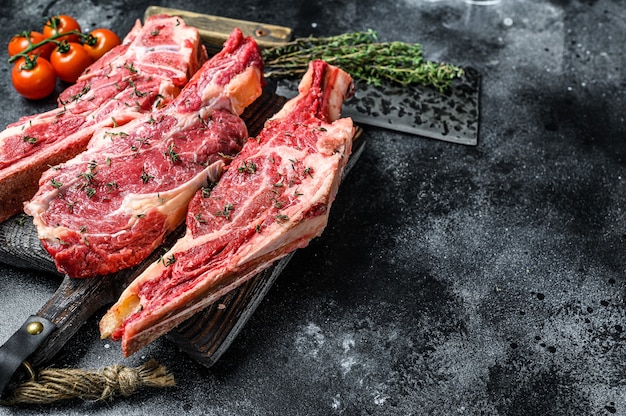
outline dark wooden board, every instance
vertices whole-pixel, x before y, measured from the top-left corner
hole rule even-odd
[[[101,308],[116,301],[123,289],[150,264],[158,259],[184,232],[183,225],[167,238],[164,244],[138,267],[101,277],[85,279],[75,279],[65,276],[60,286],[50,299],[35,315],[55,324],[56,328],[27,360],[31,365],[38,367],[50,364],[56,355],[94,313]],[[290,259],[289,255],[227,294],[168,334],[169,338],[198,362],[207,367],[213,365],[228,348],[255,310]],[[34,226],[28,217],[18,216],[0,224],[0,262],[14,266],[58,274],[51,259],[39,243]],[[266,89],[258,100],[248,107],[242,116],[248,127],[251,136],[258,134],[266,120],[283,106],[287,99],[273,93],[270,89]],[[351,158],[346,169],[346,173],[355,163],[363,149],[364,142],[358,129]],[[18,373],[13,381],[19,381],[25,374]]]

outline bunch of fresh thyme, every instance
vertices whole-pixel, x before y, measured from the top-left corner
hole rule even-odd
[[[377,42],[377,32],[370,30],[363,32],[354,32],[334,36],[317,38],[313,37],[298,38],[284,46],[270,48],[263,50],[263,58],[265,62],[265,74],[267,78],[298,77],[305,73],[311,60],[321,59],[346,71],[355,79],[361,79],[369,84],[380,85],[385,81],[399,84],[403,86],[415,84],[431,85],[443,92],[450,87],[452,80],[463,75],[463,69],[449,64],[424,61],[422,45],[397,41],[391,42]]]

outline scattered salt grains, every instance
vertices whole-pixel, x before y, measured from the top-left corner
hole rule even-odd
[[[345,353],[346,353],[351,349],[355,347],[355,341],[351,337],[347,337],[349,338],[344,339],[342,343],[343,351]]]
[[[340,408],[341,407],[341,403],[340,396],[338,393],[336,396],[332,398],[332,402],[331,407],[336,410]]]
[[[340,360],[340,365],[342,369],[342,373],[344,376],[348,374],[351,370],[353,366],[357,364],[357,360],[354,357],[350,356],[346,358]]]
[[[323,335],[321,327],[311,322],[304,327],[300,334],[295,338],[295,346],[297,351],[310,357],[317,358],[320,350],[326,341],[325,336]]]
[[[513,21],[510,17],[506,17],[505,19],[504,17],[503,24],[508,27],[509,27],[513,25]]]
[[[379,406],[384,404],[389,397],[389,396],[381,394],[377,394],[374,398],[374,404],[379,405]]]
[[[106,343],[105,345],[104,343],[104,348],[106,349],[110,349],[110,344]]]

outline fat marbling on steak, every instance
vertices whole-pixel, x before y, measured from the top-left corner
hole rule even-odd
[[[72,277],[88,277],[112,273],[138,264],[162,243],[165,236],[184,221],[188,203],[197,190],[218,178],[229,157],[239,152],[248,135],[246,125],[238,115],[261,94],[264,81],[263,64],[257,44],[251,37],[245,37],[237,28],[225,43],[222,51],[209,59],[168,106],[133,120],[122,126],[101,129],[96,132],[85,152],[42,175],[38,192],[24,208],[31,215],[43,245],[52,256],[58,269]]]
[[[124,354],[129,355],[176,326],[223,295],[295,249],[305,247],[311,239],[321,234],[327,223],[330,207],[335,197],[345,165],[350,155],[354,128],[351,118],[339,118],[343,101],[352,91],[352,79],[347,73],[322,61],[313,61],[299,86],[299,95],[285,104],[284,108],[266,122],[264,129],[255,139],[251,138],[230,165],[217,184],[210,192],[198,192],[190,203],[186,221],[187,232],[158,262],[154,263],[132,282],[102,319],[99,327],[103,338],[121,339]]]
[[[57,108],[36,115],[26,116],[8,126],[0,135],[0,198],[3,202],[0,208],[0,222],[22,211],[23,203],[35,194],[40,176],[43,171],[84,151],[95,130],[104,126],[121,125],[143,113],[149,112],[166,104],[173,99],[207,58],[198,30],[184,24],[180,18],[160,15],[149,18],[144,25],[137,21],[122,43],[110,51],[88,68],[75,83],[60,94]]]

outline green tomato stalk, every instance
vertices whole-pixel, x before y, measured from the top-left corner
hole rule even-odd
[[[22,32],[27,35],[25,36],[29,41],[29,46],[21,52],[16,54],[8,59],[9,64],[14,62],[21,57],[25,57],[27,60],[30,55],[30,52],[46,44],[50,43],[54,43],[59,46],[62,42],[57,40],[57,39],[71,35],[78,35],[82,38],[87,38],[91,35],[87,35],[77,30],[73,30],[65,32],[61,33],[58,33],[37,43],[33,43],[30,41],[29,32]]]

